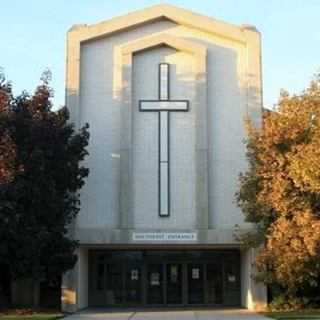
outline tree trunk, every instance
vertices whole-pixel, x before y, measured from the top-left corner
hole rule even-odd
[[[9,307],[11,300],[11,276],[10,271],[7,265],[0,265],[0,308],[3,307]]]
[[[33,279],[33,290],[32,295],[33,293],[33,300],[32,298],[33,304],[33,308],[38,308],[40,304],[40,283],[38,279]]]

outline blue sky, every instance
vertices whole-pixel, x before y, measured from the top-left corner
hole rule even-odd
[[[43,70],[49,68],[53,74],[52,86],[55,92],[54,102],[57,107],[64,104],[65,52],[65,34],[71,25],[81,23],[92,24],[134,10],[160,3],[162,1],[142,0],[137,1],[131,0],[58,0],[50,1],[30,0],[26,1],[16,0],[5,1],[1,0],[0,13],[0,65],[4,70],[7,78],[12,81],[16,95],[24,89],[32,92],[36,86]],[[262,42],[264,105],[270,107],[277,102],[280,89],[284,88],[292,92],[300,92],[309,82],[315,72],[320,71],[320,0],[185,0],[169,0],[165,2],[176,5],[235,24],[247,23],[255,25],[262,34]]]

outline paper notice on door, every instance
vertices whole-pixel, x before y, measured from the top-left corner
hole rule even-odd
[[[228,278],[228,282],[229,282],[233,283],[236,282],[236,277],[234,275],[230,275],[229,273]]]
[[[170,276],[172,284],[173,283],[177,283],[178,277],[178,267],[175,265],[171,265],[170,272]]]
[[[199,268],[192,268],[192,279],[199,279],[200,277],[200,272]]]
[[[139,273],[137,269],[133,269],[132,271],[131,269],[131,280],[138,280],[139,276]]]
[[[159,286],[160,284],[160,274],[158,273],[151,273],[150,280],[150,285],[153,286]]]

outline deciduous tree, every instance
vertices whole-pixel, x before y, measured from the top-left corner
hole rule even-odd
[[[270,284],[279,284],[289,297],[303,296],[309,288],[320,288],[320,171],[320,78],[316,77],[307,89],[299,95],[290,95],[286,92],[282,92],[278,107],[275,111],[264,113],[261,127],[257,128],[248,120],[247,156],[249,161],[248,171],[240,175],[240,189],[237,195],[237,201],[245,215],[247,221],[256,223],[256,232],[243,237],[251,246],[263,244],[263,248],[256,262],[259,272],[259,279]]]
[[[15,169],[16,148],[14,142],[11,138],[8,131],[7,125],[8,113],[10,102],[12,98],[12,95],[10,83],[6,82],[4,76],[0,73],[0,184],[5,183],[10,181],[14,175]]]
[[[29,95],[25,92],[16,97],[12,96],[10,88],[3,85],[0,91],[1,117],[0,155],[1,171],[0,194],[0,263],[9,266],[13,279],[26,278],[32,278],[36,287],[38,280],[44,277],[56,277],[72,267],[76,261],[76,256],[74,252],[77,246],[77,242],[68,237],[68,226],[78,213],[80,204],[79,197],[79,190],[84,184],[84,180],[88,173],[88,169],[84,167],[82,162],[87,154],[86,148],[89,136],[87,124],[76,133],[73,124],[69,123],[69,114],[67,109],[63,108],[58,111],[53,111],[51,100],[52,92],[49,86],[50,75],[46,73],[33,95]]]

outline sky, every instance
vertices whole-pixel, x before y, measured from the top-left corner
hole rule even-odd
[[[64,105],[65,91],[65,42],[67,30],[74,24],[92,24],[139,9],[163,2],[150,0],[50,0],[0,0],[0,66],[5,74],[6,78],[12,82],[15,94],[19,94],[23,89],[32,93],[38,83],[42,73],[48,67],[52,73],[52,80],[51,85],[55,91],[54,103],[56,108]],[[169,0],[164,2],[175,5],[221,20],[238,25],[245,24],[255,25],[262,35],[263,90],[264,102],[265,107],[271,108],[277,103],[281,87],[292,93],[299,93],[307,86],[315,73],[320,71],[320,0]]]

